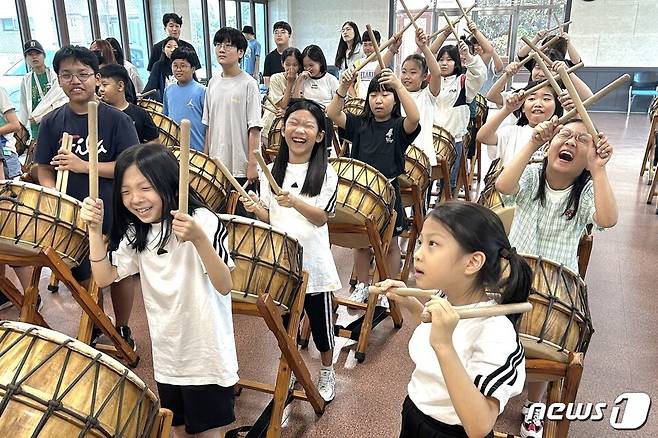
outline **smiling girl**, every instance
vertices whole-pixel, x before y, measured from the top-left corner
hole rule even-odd
[[[327,73],[327,63],[324,54],[319,46],[315,45],[309,45],[302,51],[303,65],[303,70],[297,78],[293,93],[294,98],[302,97],[306,99],[313,100],[325,106],[331,102],[334,94],[338,88],[338,80],[331,74]]]

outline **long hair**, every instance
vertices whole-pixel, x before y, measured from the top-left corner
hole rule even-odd
[[[549,118],[556,114],[560,118],[563,114],[563,108],[558,98],[557,92],[549,85],[547,85],[551,92],[553,96],[555,104],[555,108],[553,114],[550,115]],[[518,119],[516,124],[519,126],[524,126],[529,124],[528,118],[523,111],[524,104],[519,109],[514,112],[515,115]],[[536,85],[540,83],[540,81],[530,81],[522,90],[528,90]]]
[[[391,118],[396,118],[401,117],[401,106],[399,97],[395,89],[388,85],[384,85],[380,86],[379,81],[381,78],[381,73],[372,78],[367,91],[363,115],[361,116],[366,123],[371,123],[374,119],[374,115],[370,107],[369,96],[371,93],[383,90],[393,93],[395,101],[391,114]]]
[[[481,252],[485,254],[485,262],[477,274],[474,285],[479,288],[490,288],[496,290],[503,285],[500,304],[525,302],[528,298],[532,282],[532,271],[527,262],[512,249],[500,218],[489,209],[476,203],[461,201],[449,201],[439,205],[428,213],[428,217],[437,221],[447,228],[465,253]],[[500,285],[502,274],[501,258],[506,258],[509,263],[509,275],[504,284]],[[520,315],[509,315],[510,319],[514,324]]]
[[[311,197],[319,195],[324,181],[328,162],[328,155],[327,150],[330,145],[331,131],[331,125],[319,104],[311,100],[305,99],[293,99],[289,105],[284,115],[283,122],[284,129],[287,121],[291,114],[300,110],[307,110],[312,114],[316,121],[319,131],[325,134],[323,138],[320,142],[316,142],[311,153],[309,164],[304,183],[301,190],[301,194]],[[283,134],[279,151],[273,163],[272,172],[274,178],[278,185],[282,187],[285,176],[289,157],[289,147]]]
[[[563,215],[567,217],[567,220],[571,220],[575,217],[579,207],[580,199],[583,190],[588,181],[591,179],[591,173],[586,169],[583,170],[574,181],[572,187]],[[540,173],[539,185],[534,200],[539,200],[542,206],[545,206],[546,192],[546,171],[548,163],[548,157],[545,157],[543,161]],[[577,118],[567,121],[564,126],[578,122],[582,122],[582,120]]]
[[[141,252],[145,250],[148,243],[147,239],[151,224],[144,223],[128,210],[123,203],[121,192],[121,187],[125,172],[130,166],[135,165],[148,181],[160,197],[162,201],[162,233],[158,244],[159,248],[164,248],[172,232],[172,217],[169,211],[178,209],[179,163],[173,153],[163,145],[157,144],[139,144],[124,150],[118,157],[115,164],[112,203],[112,224],[109,241],[110,251],[118,248],[120,242],[132,227],[135,231],[134,236],[130,236],[130,244],[136,251]],[[189,192],[188,214],[192,215],[197,208],[208,208],[197,192],[190,187]]]
[[[90,46],[90,51],[92,46],[96,45],[96,49],[91,51],[98,57],[99,65],[104,65],[113,64],[117,63],[112,47],[108,41],[101,39],[97,39],[92,42]]]
[[[403,68],[405,63],[410,62],[415,62],[421,70],[421,75],[424,76],[428,74],[428,68],[427,61],[423,55],[414,53],[415,54],[408,55],[404,60],[402,64]],[[421,90],[427,86],[427,80],[423,80],[421,83]]]
[[[119,42],[116,38],[112,37],[107,37],[109,38],[104,39],[109,43],[112,48],[116,61],[119,65],[124,65],[125,58],[124,55],[122,48]]]
[[[347,43],[343,40],[342,36],[340,37],[335,59],[335,66],[342,69],[341,64],[353,55],[357,45],[361,43],[361,36],[359,33],[358,27],[355,22],[350,21],[346,21],[341,28],[342,29],[345,25],[349,25],[353,29],[354,33],[354,38],[352,42],[352,47],[347,55]]]
[[[464,70],[462,66],[458,47],[454,45],[447,45],[442,47],[441,47],[437,55],[437,61],[440,61],[444,54],[448,53],[448,56],[455,62],[454,70],[451,75],[458,75],[463,74]]]
[[[305,47],[302,53],[302,59],[308,56],[311,60],[320,64],[320,72],[323,76],[327,71],[327,64],[325,56],[321,48],[316,45],[312,44],[306,47]]]

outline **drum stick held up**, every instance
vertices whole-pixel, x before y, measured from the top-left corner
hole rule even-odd
[[[429,36],[428,41],[433,39],[441,33],[449,29],[449,27],[447,24],[442,28],[433,33]],[[463,15],[456,19],[449,22],[453,25],[453,27],[458,23],[460,22]],[[475,8],[475,5],[471,6],[465,10],[465,13],[469,14],[471,10]]]
[[[571,98],[578,114],[587,128],[587,132],[591,135],[595,146],[599,137],[598,133],[578,93],[565,68],[561,66],[558,70],[563,83]]]
[[[462,15],[465,19],[467,22],[467,24],[470,24],[472,21],[468,15],[466,11],[463,7],[460,1],[461,0],[455,0],[458,6],[462,13]]]
[[[564,27],[572,23],[571,19],[567,21],[562,23],[547,30],[547,33],[549,33]],[[559,19],[558,22],[559,24]],[[557,17],[556,18],[557,20]]]
[[[533,93],[540,89],[546,87],[544,86],[550,85],[548,79],[539,83],[525,91],[525,95],[528,96]],[[567,71],[569,73],[573,72],[585,65],[581,62],[569,68]],[[560,80],[559,74],[557,75],[553,75],[554,80]]]
[[[283,191],[274,178],[263,158],[259,150],[254,150],[252,153],[254,154],[256,159],[264,174],[270,186],[274,191],[276,195],[281,195]]]
[[[447,15],[445,11],[442,12],[442,13],[452,33],[455,37],[458,42],[460,41],[459,35],[458,34],[455,28]]]
[[[62,183],[65,171],[63,170],[56,170],[56,182],[55,186],[56,190],[62,192]],[[64,132],[60,144],[60,148],[67,150],[69,149],[70,139],[70,135],[66,132]]]
[[[99,197],[98,176],[98,103],[94,101],[88,102],[88,134],[87,141],[89,168],[89,197],[95,200]]]
[[[539,47],[534,44],[527,36],[524,36],[521,38],[523,42],[535,52],[535,54],[541,57],[548,67],[552,67],[553,61],[542,51],[544,47]]]
[[[232,174],[220,160],[216,158],[211,158],[211,159],[228,180],[231,184],[241,196],[247,199],[251,199],[249,195],[246,191],[235,178]]]
[[[545,50],[558,42],[559,38],[556,34],[552,38],[547,41],[543,45],[537,46],[538,49],[543,52]],[[532,57],[528,56],[526,58],[519,62],[518,66],[519,68],[524,65],[528,62],[533,59]]]
[[[583,102],[583,106],[587,108],[599,101],[601,99],[609,94],[616,89],[630,81],[631,78],[629,74],[624,74],[606,86],[584,101]],[[563,115],[559,120],[559,124],[563,124],[572,118],[577,114],[577,110],[574,108]]]
[[[406,14],[411,21],[413,26],[418,31],[419,27],[405,3],[404,0],[400,0],[400,4],[401,4]],[[375,42],[377,40],[372,39],[372,34],[371,36],[371,41]]]
[[[187,119],[182,119],[180,126],[180,145],[179,168],[179,198],[178,211],[187,214],[188,210],[189,178],[190,143],[191,129],[191,122]]]
[[[386,67],[383,60],[380,50],[371,27],[369,23],[366,26],[368,32],[370,36],[374,51],[376,55],[379,65],[382,70]]]
[[[548,82],[558,95],[562,94],[562,90],[549,68],[540,55],[536,52],[529,56],[534,57],[535,61],[545,75]]]

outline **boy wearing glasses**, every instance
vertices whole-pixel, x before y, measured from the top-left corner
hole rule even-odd
[[[240,30],[225,26],[216,32],[213,41],[218,61],[223,70],[221,74],[214,75],[208,83],[203,111],[203,124],[207,127],[204,151],[212,157],[217,157],[231,172],[242,185],[249,179],[250,185],[258,178],[257,165],[253,152],[259,148],[260,131],[262,127],[261,118],[261,105],[258,85],[254,78],[240,68],[240,61],[247,48],[247,42]],[[247,214],[240,205],[236,214],[243,215]],[[257,190],[257,184],[253,184],[253,191]]]
[[[195,63],[197,59],[196,53],[187,47],[182,46],[173,51],[170,58],[173,75],[177,82],[166,86],[163,97],[163,113],[173,119],[179,125],[184,118],[191,121],[191,138],[190,145],[194,150],[203,151],[206,128],[202,121],[206,87],[193,79]]]
[[[273,31],[276,48],[265,57],[263,76],[264,84],[269,87],[270,76],[284,71],[282,63],[283,64],[282,54],[285,49],[289,47],[289,41],[292,34],[292,28],[286,21],[278,21],[273,26]]]
[[[98,100],[95,91],[97,85],[99,68],[98,59],[91,50],[81,46],[68,45],[61,48],[54,56],[53,65],[60,86],[69,99],[68,103],[54,110],[44,117],[41,122],[35,154],[35,161],[38,165],[38,178],[41,185],[54,188],[57,170],[69,170],[69,175],[66,193],[81,201],[89,195],[87,138],[88,134],[87,106],[89,102]],[[115,160],[121,152],[131,146],[140,143],[132,119],[121,111],[107,104],[100,102],[98,108],[98,154],[99,196],[104,202],[103,234],[108,234],[112,215],[111,206]],[[134,350],[135,346],[127,323],[132,306],[133,289],[131,279],[112,284],[112,296],[119,333]],[[91,274],[88,258],[82,264],[72,270],[76,279],[85,285]],[[61,141],[64,131],[73,136],[72,149],[67,151],[61,147]]]

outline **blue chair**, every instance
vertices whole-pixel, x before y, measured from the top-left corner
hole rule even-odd
[[[633,79],[629,88],[627,112],[627,116],[629,115],[632,103],[635,96],[658,96],[658,74],[655,72],[637,72],[633,74]]]

